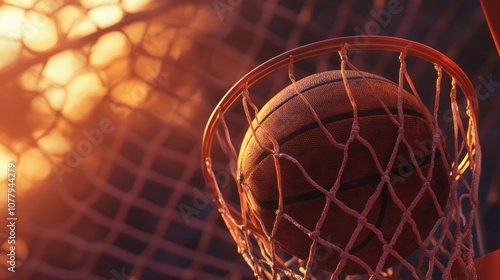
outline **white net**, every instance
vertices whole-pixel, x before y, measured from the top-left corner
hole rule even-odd
[[[411,278],[416,279],[451,278],[453,273],[464,273],[468,279],[474,276],[472,227],[476,209],[481,157],[477,131],[477,100],[469,80],[454,64],[428,49],[403,41],[406,45],[391,45],[393,38],[369,37],[370,44],[352,44],[352,52],[359,52],[368,49],[399,50],[399,71],[396,84],[379,76],[363,72],[349,61],[349,42],[355,42],[358,38],[337,39],[306,46],[274,58],[247,74],[227,94],[215,110],[205,134],[203,159],[207,169],[205,174],[220,211],[242,254],[259,278],[334,279],[347,274],[366,274],[375,278]],[[295,61],[334,51],[339,48],[340,64],[331,66],[338,71],[319,73],[297,81],[294,69]],[[418,93],[419,85],[413,81],[407,67],[408,52],[421,56],[436,68],[435,93]],[[252,101],[259,97],[253,85],[280,68],[287,67],[290,85],[260,108]],[[239,201],[226,196],[216,176],[220,171],[212,163],[212,138],[217,139],[220,150],[224,151],[239,193]],[[242,141],[241,124],[232,127],[228,122],[238,117],[238,111],[246,121],[248,130]],[[438,117],[445,110],[452,110],[452,122],[441,123]],[[467,100],[465,111],[460,113],[457,100]],[[450,87],[442,86],[443,79],[448,80]],[[426,107],[422,100],[430,100]]]

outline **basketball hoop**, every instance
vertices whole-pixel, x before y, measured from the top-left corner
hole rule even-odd
[[[477,195],[481,163],[481,155],[477,130],[478,103],[473,86],[463,71],[451,60],[437,51],[422,44],[403,39],[379,36],[369,36],[360,41],[359,37],[338,38],[317,42],[288,51],[269,60],[248,73],[235,84],[221,100],[208,121],[202,143],[202,163],[205,180],[220,212],[242,255],[259,279],[353,279],[360,276],[344,276],[354,274],[370,275],[373,279],[388,278],[430,279],[438,275],[448,279],[458,266],[467,278],[475,276],[474,259],[473,225],[478,201]],[[317,108],[302,96],[295,65],[316,59],[328,59],[341,78],[336,86],[342,86],[351,100],[355,96],[354,80],[382,80],[364,72],[363,65],[354,65],[349,57],[362,53],[367,57],[375,52],[397,54],[399,67],[394,89],[399,97],[393,100],[398,104],[394,112],[384,106],[386,116],[398,124],[397,138],[405,139],[403,98],[428,109],[419,112],[428,124],[432,138],[429,154],[429,166],[444,165],[449,190],[442,206],[430,185],[435,184],[431,167],[427,168],[430,175],[421,170],[417,152],[409,148],[409,161],[413,163],[415,178],[422,178],[421,189],[411,206],[399,202],[396,183],[389,181],[388,171],[398,167],[395,159],[375,164],[387,169],[376,176],[379,180],[367,204],[367,213],[380,197],[383,187],[402,213],[391,232],[391,238],[387,238],[374,221],[360,210],[354,210],[331,194],[339,189],[340,175],[333,186],[318,186],[296,157],[280,151],[280,144],[275,135],[263,128],[260,112],[268,98],[257,94],[257,88],[270,77],[286,76],[284,69],[289,75],[289,88],[302,98],[306,113],[317,125],[331,144],[342,150],[349,142],[337,141],[338,136],[331,132],[318,116]],[[258,146],[274,159],[277,199],[271,217],[274,221],[272,227],[257,209],[259,202],[252,189],[242,176],[240,143],[247,141],[253,136]],[[283,158],[296,165],[326,203],[320,216],[314,222],[316,229],[305,226],[283,208],[284,192],[287,173],[280,173]],[[341,244],[322,234],[321,229],[331,204],[345,212],[357,228],[353,235],[366,235],[365,241],[356,241],[356,236]],[[419,94],[419,83],[412,81],[407,61],[427,64],[436,70],[435,92],[433,96]],[[305,257],[281,240],[278,227],[285,222],[298,233],[309,238],[307,245],[297,241],[297,247],[307,246],[309,254]],[[427,193],[436,213],[436,219],[425,233],[419,232],[421,228],[415,216],[419,203]],[[379,243],[381,258],[373,264],[366,258],[354,252],[353,244],[368,243],[373,239]],[[408,252],[402,253],[398,245],[398,235],[406,230],[416,232],[418,249],[416,253]],[[218,173],[230,171],[234,181],[232,187],[218,183]],[[334,259],[334,265],[327,268],[318,261],[319,249],[326,258]],[[366,128],[353,125],[352,135],[356,135]],[[450,122],[442,121],[443,112],[450,112]],[[357,118],[358,108],[353,104],[353,120]],[[383,77],[384,83],[389,84],[391,77]],[[372,155],[381,150],[370,148]],[[344,170],[345,160],[338,168]],[[443,94],[443,88],[449,91],[449,95]],[[339,58],[329,57],[336,52]],[[392,158],[396,158],[395,146]],[[262,130],[258,136],[255,131]],[[247,136],[242,138],[246,130]],[[372,147],[368,140],[367,146]]]

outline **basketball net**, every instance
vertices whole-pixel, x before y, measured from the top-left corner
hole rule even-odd
[[[428,46],[402,39],[378,36],[370,36],[363,44],[358,37],[336,38],[300,47],[277,56],[252,70],[233,86],[216,107],[207,125],[203,141],[202,160],[204,175],[217,206],[229,230],[237,244],[239,251],[259,279],[367,279],[369,274],[370,279],[433,279],[438,276],[449,280],[457,271],[467,279],[475,278],[473,227],[478,201],[478,188],[481,158],[477,129],[477,100],[471,82],[459,67],[447,57]],[[428,119],[432,120],[434,139],[431,149],[433,154],[437,151],[449,154],[450,190],[447,206],[443,209],[436,205],[440,215],[428,237],[420,236],[418,243],[420,247],[411,257],[404,259],[392,247],[401,232],[401,226],[412,221],[411,215],[402,215],[399,227],[390,240],[383,240],[383,253],[376,268],[370,268],[362,259],[349,254],[349,245],[341,247],[322,237],[316,232],[301,225],[283,210],[282,186],[278,183],[280,195],[275,227],[285,218],[312,239],[310,252],[317,252],[317,248],[322,247],[328,252],[340,255],[341,260],[331,273],[316,268],[312,254],[306,259],[300,259],[285,252],[276,245],[274,231],[258,230],[249,218],[253,215],[261,225],[262,221],[253,211],[255,202],[247,186],[239,180],[237,169],[238,147],[242,137],[242,132],[248,129],[254,130],[259,121],[255,119],[265,97],[258,95],[258,85],[268,77],[288,75],[289,84],[294,84],[298,80],[295,65],[307,60],[320,61],[321,56],[338,54],[338,64],[332,63],[331,69],[340,69],[347,92],[349,92],[349,84],[345,74],[347,70],[363,71],[362,65],[355,65],[351,60],[352,55],[363,55],[364,60],[380,53],[396,55],[399,66],[397,77],[384,77],[399,84],[399,92],[406,88],[430,111]],[[436,81],[412,81],[409,62],[429,64],[436,72]],[[345,276],[343,270],[346,260],[353,261],[366,269],[366,276]],[[281,153],[278,142],[270,134],[266,134],[273,146],[268,152],[275,158],[288,156]],[[419,82],[435,83],[435,90],[433,94],[418,92]],[[396,257],[400,263],[390,268],[382,269],[388,255]],[[232,174],[234,182],[222,184],[219,175],[227,170]],[[352,209],[342,204],[330,201],[346,212],[353,213]],[[445,135],[447,147],[438,143],[439,135]],[[416,167],[423,182],[428,183],[430,179]],[[442,120],[443,112],[450,112],[450,122]],[[280,175],[279,160],[275,160],[278,180]],[[309,107],[316,120],[322,125],[313,108]],[[363,215],[357,212],[358,226]],[[410,157],[415,161],[415,153],[410,149]],[[421,191],[415,198],[416,202],[423,196]],[[354,121],[356,121],[356,107],[353,106]],[[320,222],[327,215],[324,210]],[[403,131],[404,121],[398,127]],[[376,235],[378,230],[370,226]],[[326,195],[328,190],[320,189]],[[388,165],[395,164],[393,159]],[[402,210],[414,210],[410,207]]]

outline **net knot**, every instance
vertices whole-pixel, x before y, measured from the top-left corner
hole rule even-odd
[[[337,191],[336,189],[335,191],[335,185],[334,188],[328,192],[327,197],[332,201],[334,201],[336,197]]]
[[[403,214],[403,218],[408,221],[411,217],[412,214],[410,210],[406,210]]]
[[[356,136],[358,136],[360,129],[359,124],[358,126],[355,122],[352,126],[351,133],[351,135]]]
[[[431,185],[430,187],[430,183],[427,179],[422,186],[422,187],[426,189],[430,189]]]
[[[365,225],[367,222],[367,218],[365,216],[361,215],[357,218],[357,223],[360,224]]]
[[[382,182],[387,183],[389,183],[391,181],[391,177],[387,174],[383,174],[381,177]]]
[[[316,230],[314,231],[312,231],[308,234],[311,239],[316,240],[320,235],[320,231]]]
[[[384,244],[386,245],[383,245],[383,251],[386,253],[388,253],[392,251],[393,250],[392,245],[388,244]]]
[[[341,259],[347,259],[349,255],[350,254],[344,251],[341,251],[339,255]]]

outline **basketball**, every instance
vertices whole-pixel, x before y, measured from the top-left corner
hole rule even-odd
[[[293,219],[296,223],[282,217],[276,225],[274,241],[282,250],[304,260],[310,258],[312,239],[297,224],[312,232],[323,213],[327,199],[331,201],[325,213],[324,221],[319,230],[319,236],[341,250],[319,244],[313,252],[313,265],[323,270],[334,271],[341,260],[346,259],[342,274],[368,274],[366,266],[374,271],[386,250],[384,268],[396,265],[399,257],[404,258],[412,254],[427,237],[440,216],[438,208],[444,209],[449,195],[450,185],[447,155],[431,149],[435,132],[433,121],[426,116],[432,115],[413,95],[403,90],[401,98],[404,124],[403,141],[397,144],[399,134],[398,85],[385,78],[365,72],[346,71],[347,82],[357,109],[357,127],[353,133],[354,110],[346,90],[340,71],[328,71],[309,76],[286,87],[267,102],[258,113],[253,123],[244,136],[238,157],[239,181],[247,187],[254,202],[249,215],[254,226],[270,235],[274,228],[280,197],[283,202],[283,212]],[[339,178],[336,192],[327,197],[318,187],[329,191],[335,184]],[[273,155],[273,144],[270,137],[275,139],[279,147],[279,156]],[[440,141],[445,151],[445,140],[440,136],[434,141]],[[352,258],[358,258],[367,265],[362,266]],[[277,166],[281,175],[280,192]],[[390,177],[390,183],[382,183],[384,178]],[[411,221],[400,224],[404,217]],[[332,143],[332,138],[341,145]]]

